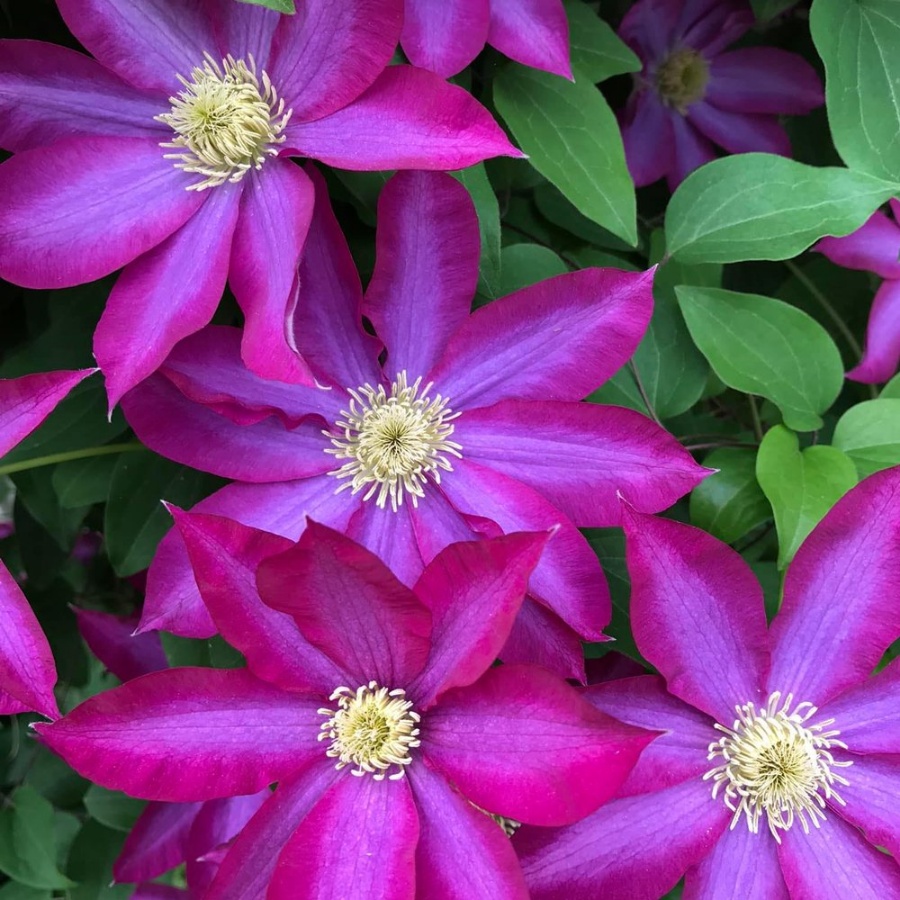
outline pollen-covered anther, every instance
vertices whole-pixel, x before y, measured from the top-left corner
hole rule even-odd
[[[765,815],[770,832],[777,842],[781,842],[780,832],[788,830],[798,822],[805,833],[825,820],[826,800],[845,805],[835,785],[849,785],[848,781],[834,770],[851,766],[853,761],[837,761],[832,753],[836,749],[848,749],[838,738],[840,731],[828,728],[834,724],[833,718],[810,724],[819,709],[809,702],[802,702],[793,707],[793,695],[774,692],[769,697],[765,707],[757,710],[753,702],[736,707],[737,718],[731,727],[715,724],[724,737],[709,745],[709,761],[722,758],[722,762],[702,777],[713,782],[713,799],[721,789],[726,807],[734,812],[731,823],[732,830],[743,815],[751,832],[758,833],[760,821]]]
[[[374,497],[377,506],[384,508],[388,501],[395,513],[407,494],[414,506],[424,495],[424,486],[428,479],[440,484],[442,471],[452,471],[451,457],[461,458],[461,445],[449,439],[455,430],[452,422],[459,414],[449,410],[447,399],[438,394],[430,399],[431,382],[423,386],[421,377],[409,386],[406,371],[401,371],[388,390],[382,384],[375,388],[368,384],[349,392],[352,398],[348,410],[344,411],[332,430],[324,432],[334,445],[325,452],[347,462],[329,473],[340,479],[350,479],[337,488],[337,492],[348,488],[354,494],[365,489],[364,501]]]
[[[412,702],[405,699],[405,690],[381,687],[375,680],[354,690],[344,686],[338,687],[328,699],[337,702],[337,709],[323,708],[317,711],[329,719],[321,725],[318,739],[331,741],[325,755],[337,759],[336,769],[352,765],[351,774],[358,776],[369,774],[377,781],[401,779],[411,760],[410,751],[420,745],[418,738],[420,717],[412,708]],[[387,774],[392,767],[396,769],[392,774]]]
[[[709,64],[700,53],[690,47],[684,47],[671,53],[658,67],[655,79],[657,91],[664,103],[684,115],[691,104],[703,98],[709,81]]]
[[[253,56],[238,60],[229,55],[219,63],[207,52],[203,65],[193,69],[189,78],[177,75],[184,88],[177,96],[170,97],[171,110],[154,118],[171,127],[176,137],[160,146],[178,151],[166,154],[164,158],[176,160],[175,167],[190,173],[204,176],[203,180],[186,186],[188,190],[202,190],[229,182],[239,182],[250,169],[260,169],[267,157],[278,155],[278,145],[285,141],[283,132],[292,114],[279,97],[266,72],[257,73]]]

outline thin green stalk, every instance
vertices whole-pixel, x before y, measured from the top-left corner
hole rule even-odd
[[[111,444],[39,457],[17,463],[12,463],[0,467],[0,476],[70,461],[136,451],[145,449],[143,445],[138,442],[127,442],[123,443]]]
[[[747,395],[752,415],[754,432],[757,439],[761,444],[764,434],[757,404],[756,399],[751,393]]]

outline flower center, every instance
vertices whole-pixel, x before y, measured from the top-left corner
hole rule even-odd
[[[701,54],[690,48],[682,48],[671,53],[658,68],[656,74],[656,82],[657,90],[664,103],[674,108],[684,116],[688,106],[703,97],[709,80],[709,65]]]
[[[414,507],[424,494],[424,486],[429,476],[439,484],[441,470],[452,471],[451,455],[461,459],[461,445],[449,439],[455,429],[451,421],[459,415],[448,408],[448,400],[437,393],[432,400],[428,395],[433,384],[421,385],[421,377],[408,386],[406,372],[402,370],[392,384],[388,393],[383,385],[373,388],[368,383],[356,390],[350,390],[351,400],[349,410],[343,411],[335,426],[340,435],[325,431],[334,446],[324,451],[347,462],[329,473],[340,479],[351,479],[337,487],[337,492],[349,488],[352,494],[367,488],[363,499],[368,500],[374,496],[377,506],[384,508],[388,499],[394,512],[402,505],[405,493],[409,495]]]
[[[253,56],[237,61],[230,55],[218,63],[206,52],[204,66],[194,68],[189,78],[177,75],[185,89],[170,99],[171,111],[154,117],[159,121],[170,126],[176,137],[160,146],[178,151],[166,154],[164,158],[176,160],[175,168],[205,176],[203,180],[188,186],[188,190],[202,190],[229,182],[239,182],[251,168],[260,169],[267,156],[277,156],[277,145],[285,141],[283,131],[293,111],[284,111],[284,100],[279,98],[265,70],[258,77]]]
[[[323,708],[317,712],[330,718],[320,726],[319,740],[331,740],[326,755],[338,759],[337,770],[352,764],[351,774],[358,776],[372,773],[374,780],[397,780],[403,777],[406,766],[411,763],[410,750],[420,745],[418,738],[420,717],[412,708],[412,702],[405,699],[405,691],[401,689],[389,690],[372,681],[353,692],[349,687],[338,687],[328,699],[337,702],[337,709]],[[390,766],[395,766],[397,771],[387,776]]]
[[[732,830],[744,814],[750,832],[758,833],[760,820],[765,814],[769,829],[776,841],[781,842],[780,831],[788,831],[798,820],[805,833],[809,833],[810,823],[817,828],[825,818],[826,800],[832,800],[845,805],[834,785],[849,785],[848,781],[832,770],[852,765],[852,761],[836,761],[832,753],[835,748],[847,750],[847,745],[838,740],[839,730],[825,730],[834,723],[833,718],[809,725],[808,722],[819,710],[809,702],[798,703],[791,712],[793,696],[773,692],[763,709],[757,710],[752,702],[736,708],[737,718],[731,728],[718,724],[714,726],[725,735],[709,745],[709,761],[721,757],[723,762],[702,776],[713,781],[712,797],[716,797],[722,787],[725,805],[734,812],[731,824]]]

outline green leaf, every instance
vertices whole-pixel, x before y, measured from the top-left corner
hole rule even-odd
[[[134,891],[134,884],[113,884],[112,866],[121,851],[126,836],[120,831],[107,828],[94,819],[89,819],[80,830],[73,843],[69,856],[67,870],[71,876],[79,881],[79,886],[70,892],[68,900],[127,900]]]
[[[605,99],[592,83],[576,71],[576,82],[512,63],[494,81],[494,102],[523,151],[529,155],[531,164],[566,196],[582,214],[611,231],[632,246],[637,244],[636,212],[634,188],[625,163],[624,150],[617,122]]]
[[[570,201],[565,198],[552,184],[545,182],[534,190],[534,202],[542,216],[554,225],[583,240],[598,247],[602,247],[619,251],[631,252],[629,245],[606,229],[581,214]]]
[[[51,900],[52,896],[52,891],[48,888],[34,888],[14,881],[9,881],[0,890],[0,900]]]
[[[548,278],[567,272],[567,266],[559,256],[548,248],[536,244],[520,243],[504,247],[501,253],[502,265],[502,275],[499,285],[499,296],[503,296]]]
[[[839,499],[857,483],[856,469],[848,456],[835,447],[823,445],[813,446],[801,451],[798,436],[783,426],[776,426],[767,432],[759,449],[756,470],[758,482],[772,506],[779,540],[778,566],[783,569],[791,560],[807,535]]]
[[[84,797],[84,803],[90,815],[100,823],[115,830],[129,832],[146,805],[144,801],[133,799],[120,792],[108,790],[98,785],[91,785]]]
[[[61,506],[68,509],[86,506],[106,501],[108,495],[112,474],[117,463],[117,455],[104,455],[60,463],[52,468],[52,484]]]
[[[690,498],[690,515],[692,523],[728,543],[734,542],[771,517],[770,506],[756,479],[756,451],[750,448],[721,448],[708,455],[703,464],[719,471],[705,479],[693,491]]]
[[[241,2],[252,5],[256,5],[265,7],[281,13],[290,14],[295,14],[295,9],[294,0],[238,0]]]
[[[11,477],[16,486],[17,502],[21,502],[35,520],[43,526],[61,548],[68,552],[73,546],[82,522],[89,511],[88,507],[63,508],[60,504],[47,472],[39,469],[32,469],[16,473]]]
[[[669,251],[683,262],[732,262],[744,260],[781,260],[795,256],[825,235],[844,236],[860,227],[876,208],[900,190],[899,186],[866,174],[835,167],[814,168],[777,155],[747,152],[715,160],[692,173],[677,189],[667,208],[666,227]]]
[[[766,297],[717,289],[676,287],[676,293],[693,340],[724,383],[737,390],[767,398],[779,408],[787,425],[797,431],[816,430],[823,424],[820,415],[832,405],[843,385],[843,367],[839,351],[825,329],[807,314],[784,303]]]
[[[52,805],[27,785],[16,789],[11,798],[11,805],[0,810],[0,870],[14,880],[30,887],[39,889],[62,890],[72,887],[73,883],[58,870],[55,863],[54,812]]]
[[[563,0],[569,23],[571,62],[584,78],[596,84],[616,75],[639,71],[642,63],[629,47],[621,40],[607,23],[601,19],[593,9],[580,0]]]
[[[845,452],[855,464],[860,478],[864,478],[873,473],[900,463],[900,399],[879,399],[859,403],[845,412],[836,425],[833,437],[833,445]]]
[[[897,179],[900,168],[900,8],[895,0],[816,0],[811,10],[810,25],[813,39],[826,68],[826,100],[829,122],[835,146],[842,159],[850,168],[890,180]]]
[[[900,399],[900,375],[896,375],[888,382],[879,394],[879,399]]]
[[[773,18],[793,6],[796,0],[751,0],[751,5],[758,21],[764,22]]]
[[[643,661],[634,641],[630,626],[629,604],[631,589],[630,581],[625,560],[625,548],[624,535],[620,529],[592,529],[585,532],[588,541],[600,560],[609,585],[612,604],[612,619],[609,626],[604,629],[605,633],[616,640],[612,648],[626,654],[639,661]]]
[[[171,518],[162,505],[162,499],[187,507],[210,493],[221,482],[211,476],[167,460],[148,452],[127,453],[119,457],[112,477],[106,510],[104,531],[110,563],[121,577],[133,574],[149,566],[159,542],[172,525]]]
[[[468,190],[475,206],[479,224],[481,243],[479,270],[478,291],[486,296],[497,298],[501,271],[501,233],[499,207],[498,201],[487,175],[484,164],[480,164],[452,173]]]

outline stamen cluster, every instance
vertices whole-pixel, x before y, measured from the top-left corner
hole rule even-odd
[[[764,708],[757,710],[753,702],[736,707],[737,718],[730,728],[717,723],[714,727],[725,734],[721,739],[710,744],[708,759],[723,758],[723,762],[705,774],[704,780],[713,780],[713,798],[722,788],[725,805],[734,812],[731,829],[744,815],[751,833],[758,833],[760,820],[765,814],[770,832],[777,842],[781,842],[780,832],[789,830],[797,821],[806,834],[811,824],[817,828],[825,818],[826,801],[832,800],[845,805],[834,785],[848,785],[848,781],[832,770],[852,765],[852,761],[836,761],[832,751],[837,748],[847,750],[846,744],[837,739],[840,731],[826,729],[834,723],[834,719],[808,724],[819,710],[810,702],[800,702],[792,711],[793,695],[773,692]]]
[[[663,102],[684,115],[689,105],[704,97],[709,79],[709,65],[702,55],[692,48],[685,47],[671,53],[658,68],[656,74],[656,88]]]

